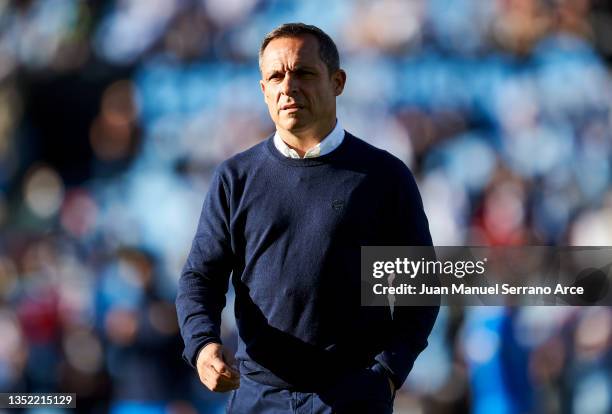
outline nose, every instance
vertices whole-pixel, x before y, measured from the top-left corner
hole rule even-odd
[[[298,81],[297,77],[293,76],[290,72],[286,72],[285,76],[281,84],[281,93],[285,95],[292,95],[296,93],[298,89]]]

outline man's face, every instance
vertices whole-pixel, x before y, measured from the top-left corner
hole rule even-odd
[[[314,36],[306,35],[298,37],[283,37],[272,40],[265,49],[261,61],[262,80],[259,82],[272,119],[278,129],[287,131],[299,137],[308,135],[321,137],[333,128],[336,116],[336,98],[342,91],[347,77],[341,69],[330,75],[326,66],[319,56],[318,41]]]

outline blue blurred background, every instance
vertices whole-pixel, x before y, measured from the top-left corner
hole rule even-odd
[[[604,0],[381,0],[377,1],[189,0],[14,0],[0,0],[0,392],[77,392],[79,413],[222,413],[226,396],[206,391],[180,357],[181,349],[173,303],[177,278],[184,263],[213,167],[224,159],[262,140],[273,131],[258,85],[257,51],[263,35],[282,22],[301,21],[319,26],[336,39],[348,77],[347,88],[339,100],[339,118],[346,129],[403,159],[418,178],[435,245],[612,245],[612,92],[612,5]],[[490,308],[442,309],[429,344],[395,401],[396,413],[612,413],[612,311],[608,308]],[[224,338],[230,351],[236,342],[231,312],[224,313]],[[27,413],[54,413],[60,410],[38,409]]]

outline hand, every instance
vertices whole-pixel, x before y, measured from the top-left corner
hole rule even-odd
[[[217,343],[209,343],[199,352],[196,363],[198,374],[201,382],[210,390],[216,392],[225,392],[236,389],[240,386],[240,375],[238,371],[225,362],[222,352],[222,345]]]

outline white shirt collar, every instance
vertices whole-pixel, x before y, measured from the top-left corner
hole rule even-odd
[[[307,150],[303,158],[313,158],[325,155],[331,152],[341,144],[344,138],[345,133],[339,121],[336,121],[336,124],[334,128],[326,137],[313,147]],[[285,143],[277,132],[276,132],[273,139],[275,146],[280,153],[286,157],[291,158],[301,158],[297,152]]]

